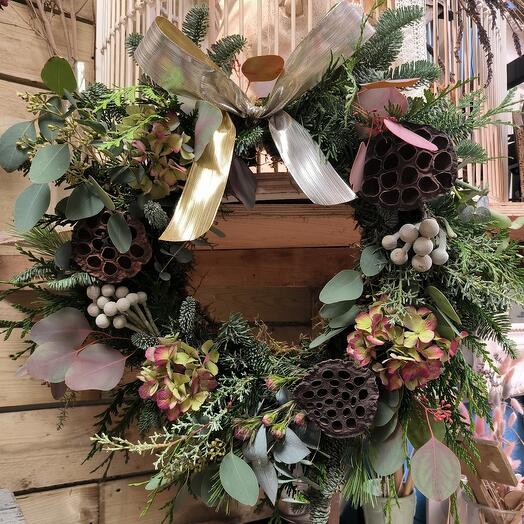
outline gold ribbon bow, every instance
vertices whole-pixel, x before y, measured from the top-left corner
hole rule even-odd
[[[354,199],[355,195],[327,160],[306,129],[283,110],[286,105],[317,84],[334,57],[351,55],[357,42],[367,40],[374,31],[368,24],[362,29],[362,10],[344,0],[326,14],[290,55],[264,106],[255,106],[240,88],[197,46],[164,17],[158,17],[146,34],[135,53],[136,62],[155,82],[170,92],[211,103],[223,111],[222,121],[201,156],[192,164],[187,181],[170,223],[160,238],[167,241],[184,241],[193,240],[205,234],[212,225],[224,193],[232,160],[236,131],[228,112],[244,117],[268,118],[271,135],[284,163],[297,184],[307,197],[316,204],[327,205],[339,204]]]

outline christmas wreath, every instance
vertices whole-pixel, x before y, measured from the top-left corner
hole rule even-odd
[[[312,523],[327,523],[331,497],[340,492],[357,507],[382,494],[389,498],[389,512],[406,488],[397,478],[408,456],[408,441],[415,450],[408,464],[415,485],[426,497],[439,500],[454,496],[460,482],[460,461],[474,468],[477,458],[471,420],[491,417],[485,379],[469,362],[472,354],[494,368],[484,340],[494,339],[510,356],[516,353],[509,334],[508,308],[515,303],[524,304],[524,279],[518,247],[508,236],[519,225],[488,208],[487,192],[470,185],[459,176],[465,164],[486,162],[484,149],[469,140],[472,130],[490,124],[511,106],[512,91],[499,107],[483,111],[483,93],[473,91],[454,104],[449,96],[460,84],[425,90],[422,96],[407,97],[411,88],[431,85],[439,76],[439,69],[425,60],[392,67],[402,43],[402,30],[424,14],[414,6],[384,11],[373,28],[357,8],[341,1],[284,63],[278,56],[253,57],[240,66],[237,57],[246,42],[239,34],[219,40],[206,53],[199,48],[207,32],[207,7],[197,6],[188,13],[182,32],[159,18],[145,37],[131,35],[127,47],[144,71],[140,85],[112,90],[96,82],[80,93],[68,62],[56,56],[45,65],[41,78],[50,91],[23,95],[33,119],[13,125],[0,139],[0,162],[7,171],[20,170],[31,183],[16,200],[14,222],[20,239],[16,247],[31,263],[0,296],[1,300],[24,288],[36,294],[32,305],[16,305],[24,319],[0,321],[8,338],[17,327],[28,342],[20,372],[49,384],[56,399],[70,399],[77,390],[112,390],[112,401],[99,418],[91,455],[108,450],[107,463],[119,451],[156,454],[155,473],[145,487],[152,493],[174,489],[167,516],[188,491],[216,508],[228,508],[232,500],[249,505],[264,503],[273,508],[273,523],[287,516],[278,500],[308,508]],[[350,202],[362,234],[360,262],[334,276],[321,291],[321,335],[291,347],[261,335],[237,312],[224,323],[215,322],[187,291],[193,247],[210,242],[215,215],[225,190],[249,207],[254,206],[256,185],[251,169],[261,152],[284,162],[306,195],[319,204]],[[266,98],[250,99],[228,77],[234,74],[252,83],[276,79],[276,86]],[[48,213],[51,183],[67,189],[67,195]],[[136,443],[125,436],[133,426],[144,436]],[[122,383],[126,367],[136,378]]]

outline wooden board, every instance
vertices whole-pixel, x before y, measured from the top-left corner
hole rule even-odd
[[[271,287],[266,288],[254,287],[249,288],[229,287],[203,287],[196,291],[195,297],[205,306],[209,306],[209,313],[218,320],[227,320],[231,313],[241,312],[244,317],[249,320],[259,319],[270,322],[293,323],[297,322],[305,325],[310,323],[312,307],[312,294],[310,288],[293,288]]]
[[[35,34],[28,23],[29,18],[29,7],[18,3],[10,3],[9,8],[5,9],[0,17],[0,39],[4,42],[2,52],[2,65],[0,73],[24,81],[41,83],[40,73],[43,66],[50,56],[47,44],[44,39]],[[89,81],[94,79],[94,51],[95,33],[93,25],[78,21],[78,38],[79,60],[86,61],[86,77]],[[52,27],[56,42],[62,55],[66,56],[65,36],[61,24],[59,16],[53,16],[52,21]]]
[[[352,267],[356,260],[357,252],[356,248],[337,248],[256,249],[250,250],[223,250],[197,251],[194,256],[194,271],[192,275],[192,285],[197,286],[213,286],[217,285],[226,286],[309,287],[321,287],[338,271]]]
[[[102,484],[100,490],[100,517],[99,524],[158,524],[162,519],[164,514],[160,508],[177,493],[170,490],[159,495],[156,501],[147,513],[139,519],[138,516],[142,510],[147,499],[147,494],[142,487],[130,487],[129,484],[148,480],[148,476],[114,481]],[[216,524],[223,523],[238,524],[250,522],[261,519],[269,515],[268,511],[256,514],[254,510],[248,507],[233,507],[232,514],[228,517],[222,513],[217,513],[192,497],[187,497],[174,515],[174,522],[178,524]]]
[[[361,236],[355,228],[352,209],[349,205],[343,205],[326,207],[309,204],[295,204],[291,205],[271,204],[257,204],[253,210],[247,210],[241,206],[235,205],[229,205],[223,206],[223,212],[217,221],[217,227],[225,233],[225,237],[221,238],[209,233],[209,240],[214,244],[216,249],[252,249],[275,248],[310,247],[337,247],[348,246],[357,242]]]
[[[0,413],[2,470],[2,486],[15,492],[63,484],[69,484],[101,478],[102,471],[91,472],[99,464],[104,455],[99,456],[85,464],[81,464],[90,449],[90,437],[94,432],[94,417],[104,409],[100,406],[72,407],[68,412],[68,419],[62,430],[57,431],[56,426],[58,411],[54,409]],[[152,456],[133,456],[128,464],[124,464],[123,455],[119,455],[115,460],[109,475],[135,474],[152,469]]]
[[[99,488],[96,483],[89,484],[17,496],[17,501],[21,508],[27,524],[98,524],[99,520],[98,512]]]

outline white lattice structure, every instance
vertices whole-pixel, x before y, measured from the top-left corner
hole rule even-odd
[[[208,0],[210,23],[207,46],[222,36],[239,33],[247,37],[248,45],[243,57],[272,53],[286,57],[303,37],[338,0]],[[454,57],[458,27],[455,16],[459,0],[388,0],[388,6],[419,5],[426,8],[426,21],[406,30],[406,38],[399,62],[432,57],[443,69],[441,84],[447,85],[456,81],[477,77],[462,88],[463,94],[481,86],[487,75],[485,55],[478,43],[476,27],[467,20],[459,52],[462,61],[457,62]],[[138,71],[125,49],[125,38],[132,32],[144,33],[157,15],[165,16],[180,27],[188,9],[204,0],[97,0],[96,75],[98,80],[110,86],[130,85],[137,81]],[[503,158],[507,150],[507,129],[491,127],[476,134],[474,138],[484,146],[492,159],[487,166],[469,166],[465,176],[471,183],[490,187],[493,200],[504,202],[508,199],[508,182],[507,161]],[[507,77],[506,70],[506,24],[500,19],[493,30],[486,11],[485,16],[495,56],[495,73],[493,81],[486,91],[488,98],[487,106],[494,107],[506,94]],[[355,0],[365,8],[370,0]]]

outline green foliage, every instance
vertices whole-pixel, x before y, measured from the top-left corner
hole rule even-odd
[[[242,51],[247,43],[246,38],[240,35],[229,35],[217,41],[216,43],[212,44],[208,52],[209,56],[217,65],[223,69],[226,74],[230,75],[232,71],[233,65],[237,55]]]
[[[482,164],[487,162],[488,160],[487,152],[485,150],[481,145],[470,140],[462,140],[456,144],[455,148],[457,155],[460,160],[460,168],[468,164],[475,163]]]
[[[188,12],[183,22],[182,30],[186,36],[192,40],[194,44],[200,46],[204,40],[207,34],[209,23],[209,9],[207,4],[200,4],[192,7]]]
[[[387,71],[384,78],[391,79],[404,79],[419,78],[420,80],[417,85],[424,84],[428,84],[438,80],[441,74],[441,70],[439,66],[428,60],[419,60],[415,61],[403,63]]]
[[[125,42],[125,46],[129,56],[133,59],[135,52],[143,38],[143,35],[137,32],[133,32],[128,35]]]
[[[245,129],[238,133],[236,137],[235,148],[235,155],[242,157],[254,157],[256,147],[260,145],[266,132],[266,129],[260,125],[254,127]]]

